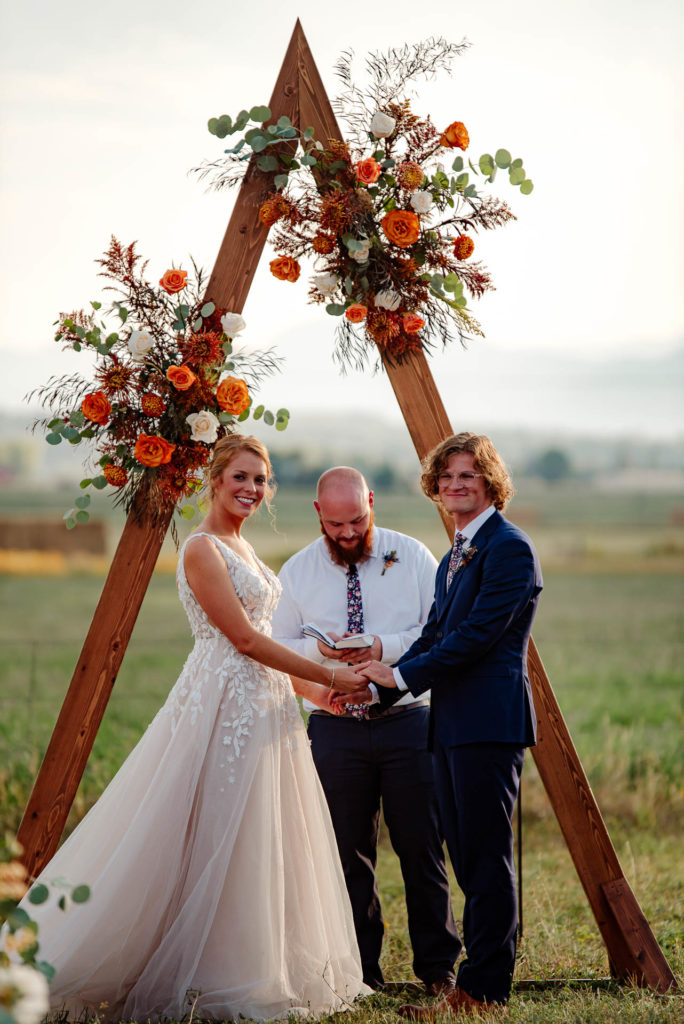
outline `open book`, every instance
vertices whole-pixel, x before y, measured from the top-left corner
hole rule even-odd
[[[372,634],[357,634],[346,637],[338,641],[335,641],[325,633],[320,630],[312,623],[303,624],[301,628],[302,633],[324,643],[325,645],[338,650],[349,648],[362,648],[371,647],[375,639]]]

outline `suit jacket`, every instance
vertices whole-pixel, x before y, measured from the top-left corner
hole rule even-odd
[[[535,743],[536,721],[527,667],[527,652],[531,628],[543,582],[537,555],[531,540],[497,511],[480,527],[471,543],[472,556],[459,568],[447,593],[446,582],[450,551],[446,553],[437,570],[434,602],[421,635],[396,664],[409,689],[416,696],[431,688],[431,737],[445,747],[477,742],[506,742],[527,746]],[[400,690],[378,687],[381,705],[389,706],[399,698]]]

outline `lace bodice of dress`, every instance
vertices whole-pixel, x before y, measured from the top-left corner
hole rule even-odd
[[[263,634],[271,636],[271,617],[281,593],[281,582],[266,565],[256,558],[259,568],[253,567],[238,555],[215,535],[201,532],[193,534],[187,539],[180,553],[177,571],[177,581],[179,596],[188,617],[192,633],[197,640],[224,636],[219,629],[212,624],[196,599],[187,581],[184,569],[184,554],[188,543],[192,543],[195,537],[209,536],[225,559],[229,573],[237,594],[252,624]]]

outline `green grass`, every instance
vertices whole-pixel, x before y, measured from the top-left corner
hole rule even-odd
[[[667,565],[643,558],[640,551],[636,569],[626,560],[608,567],[600,556],[545,570],[545,589],[533,634],[630,885],[681,983],[684,979],[684,884],[681,871],[681,839],[684,823],[684,751],[681,738],[684,719],[682,653],[684,580]],[[0,667],[3,683],[0,699],[0,822],[4,829],[15,830],[102,586],[102,577],[86,574],[57,577],[0,577]],[[604,978],[609,974],[605,949],[533,763],[528,756],[523,783],[524,936],[520,946],[517,978]],[[165,698],[190,648],[190,634],[169,572],[154,575],[69,822],[71,828],[103,788]],[[507,1020],[545,1024],[635,1022],[671,1024],[684,1018],[682,997],[664,997],[615,985],[595,991],[586,987],[514,994]],[[397,861],[383,835],[379,871],[387,931],[383,962],[388,979],[412,979],[403,891]],[[339,1020],[348,1023],[395,1024],[401,995],[394,992],[378,996]],[[293,501],[290,518],[278,516],[288,540],[306,533],[297,518],[304,506]],[[462,898],[454,884],[454,910],[459,916]],[[282,546],[271,561],[277,565],[284,553]],[[440,523],[434,537],[443,546]],[[256,530],[253,543],[261,550]]]

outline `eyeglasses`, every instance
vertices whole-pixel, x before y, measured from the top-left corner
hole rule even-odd
[[[446,487],[453,483],[457,485],[467,485],[473,482],[477,478],[481,478],[483,474],[468,471],[458,474],[440,473],[437,478],[440,486]]]

